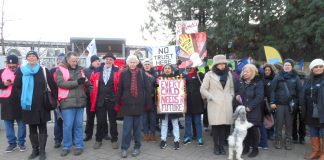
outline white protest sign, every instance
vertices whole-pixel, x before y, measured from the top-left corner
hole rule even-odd
[[[186,111],[186,96],[184,88],[185,88],[185,80],[181,79],[160,79],[159,81],[158,94],[158,104],[157,113],[185,113]]]
[[[176,46],[166,46],[162,47],[155,47],[152,49],[153,55],[152,54],[153,66],[155,66],[169,64],[176,64]]]
[[[190,21],[177,21],[176,24],[176,44],[179,45],[179,36],[182,34],[187,34],[196,33],[198,32],[198,28],[199,22],[198,20],[192,20]]]

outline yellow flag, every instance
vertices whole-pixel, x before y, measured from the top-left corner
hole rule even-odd
[[[278,62],[282,63],[282,59],[279,52],[274,48],[270,46],[264,46],[265,53],[266,57],[267,63],[272,64],[274,64]]]

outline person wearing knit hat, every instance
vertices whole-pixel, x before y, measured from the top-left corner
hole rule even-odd
[[[98,56],[96,55],[92,55],[90,58],[90,62],[93,63],[95,61],[99,61],[100,63],[100,60]]]
[[[322,109],[320,109],[324,107],[324,63],[323,59],[314,59],[310,64],[310,68],[311,72],[309,76],[305,81],[302,94],[304,95],[303,100],[303,106],[302,110],[304,114],[305,123],[309,126],[311,147],[312,151],[304,159],[317,159],[324,160],[324,147],[323,149],[324,142],[324,138],[322,134],[324,131],[324,127],[323,123],[324,119],[324,113]]]
[[[151,64],[151,63],[150,59],[146,58],[147,59],[144,59],[142,63],[143,65],[147,64]]]
[[[289,59],[285,59],[283,64],[288,63],[290,63],[292,67],[293,68],[294,68],[295,62],[293,59],[287,58]]]
[[[4,120],[6,135],[8,142],[8,146],[5,151],[7,153],[14,151],[18,146],[21,151],[25,151],[26,147],[25,146],[26,128],[25,124],[22,120],[22,114],[20,102],[20,95],[17,91],[15,93],[14,82],[16,78],[16,73],[18,66],[18,57],[15,55],[7,55],[6,67],[0,70],[0,88],[1,110],[1,120]],[[14,130],[15,122],[17,122],[18,132]]]
[[[19,61],[17,56],[15,55],[9,55],[5,58],[7,59],[6,62],[8,64],[18,64],[18,60]]]
[[[310,63],[309,68],[311,70],[315,67],[320,66],[318,67],[322,66],[323,67],[324,66],[324,62],[323,59],[315,59]]]
[[[29,55],[33,55],[36,56],[37,59],[39,59],[37,52],[33,51],[28,51],[30,52],[27,52],[26,56],[26,60]]]
[[[271,96],[270,100],[271,108],[276,111],[275,132],[276,137],[275,138],[275,149],[281,149],[283,143],[286,150],[292,150],[292,143],[299,143],[304,144],[305,130],[303,122],[299,120],[299,126],[297,129],[297,117],[300,116],[299,106],[300,106],[299,102],[302,102],[301,97],[302,90],[302,86],[300,78],[297,72],[293,68],[295,62],[291,59],[286,59],[283,64],[283,70],[279,72],[279,74],[275,76],[271,84],[273,88],[271,92]],[[282,129],[285,124],[285,135],[282,135]]]

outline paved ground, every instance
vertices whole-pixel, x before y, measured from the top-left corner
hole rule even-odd
[[[139,157],[134,158],[129,155],[127,159],[154,160],[223,160],[228,158],[225,156],[217,156],[213,154],[213,150],[212,139],[208,132],[204,132],[205,146],[200,147],[194,142],[185,146],[182,144],[180,150],[173,150],[172,148],[173,146],[172,137],[168,137],[168,145],[166,149],[162,150],[158,147],[159,143],[145,142],[142,143],[141,153]],[[103,145],[101,149],[95,150],[92,148],[94,144],[94,138],[90,141],[85,143],[85,147],[84,152],[81,156],[75,156],[70,153],[67,157],[61,158],[60,153],[61,149],[54,149],[53,147],[54,143],[53,138],[53,123],[49,123],[48,128],[49,137],[47,143],[46,151],[48,160],[116,160],[120,159],[120,150],[112,150],[110,141],[103,141]],[[270,150],[260,150],[260,153],[258,157],[254,158],[254,160],[301,160],[304,156],[310,149],[309,143],[302,145],[294,145],[294,149],[292,151],[280,150],[274,149],[271,141],[269,141]],[[2,129],[0,132],[0,140],[1,144],[0,149],[0,160],[22,160],[26,159],[31,152],[31,146],[28,137],[27,140],[27,148],[26,152],[21,152],[20,153],[18,149],[11,153],[5,153],[4,151],[7,146],[7,142],[6,140],[5,133]],[[118,122],[119,133],[121,133],[122,123]],[[249,159],[247,156],[243,156],[244,159]],[[180,131],[183,133],[183,130]]]

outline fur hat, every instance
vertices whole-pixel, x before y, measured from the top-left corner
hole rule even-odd
[[[18,57],[15,55],[9,55],[5,58],[7,59],[6,63],[9,64],[18,64]]]
[[[37,57],[38,60],[39,58],[37,52],[33,51],[29,51],[28,53],[27,51],[26,58],[30,55],[33,55]]]
[[[316,66],[322,65],[323,66],[324,66],[324,62],[323,59],[315,59],[310,63],[309,68],[311,70]]]
[[[289,59],[285,59],[283,64],[287,63],[287,62],[291,64],[292,68],[294,68],[295,62],[293,59],[287,58]]]
[[[226,64],[229,62],[226,60],[226,56],[221,54],[217,55],[216,54],[213,58],[213,65],[222,64]]]

